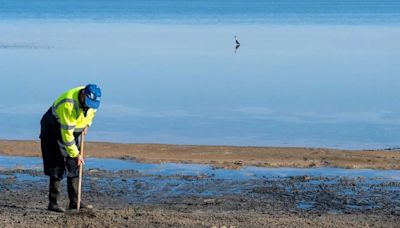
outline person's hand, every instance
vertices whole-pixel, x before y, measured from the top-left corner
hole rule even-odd
[[[85,127],[82,133],[82,134],[86,135],[88,130],[88,127]]]
[[[79,155],[79,156],[75,158],[77,165],[78,166],[82,165],[80,164],[85,164],[84,160],[82,155]]]

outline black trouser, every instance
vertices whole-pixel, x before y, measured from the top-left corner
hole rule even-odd
[[[51,107],[43,116],[41,120],[41,130],[40,134],[42,155],[43,158],[44,174],[57,179],[64,179],[66,172],[68,177],[75,177],[79,176],[79,166],[77,166],[75,159],[65,155],[66,151],[62,143],[61,130],[60,125],[52,113]],[[78,133],[74,133],[75,142],[80,150],[80,138],[81,132],[76,132]]]

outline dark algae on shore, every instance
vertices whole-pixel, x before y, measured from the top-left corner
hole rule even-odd
[[[398,227],[400,223],[400,180],[371,177],[303,176],[240,178],[217,178],[206,175],[181,174],[165,175],[144,174],[135,170],[110,171],[98,169],[85,170],[83,194],[86,200],[96,206],[94,210],[68,211],[63,214],[46,211],[47,193],[47,179],[43,177],[40,170],[13,169],[0,171],[0,220],[3,227],[119,227],[123,226],[136,227],[210,227],[214,226],[255,227],[273,227],[278,226],[301,227],[364,227],[368,226],[387,227]],[[62,204],[67,204],[67,198],[64,194]]]

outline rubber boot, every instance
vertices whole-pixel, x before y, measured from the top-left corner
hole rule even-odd
[[[77,209],[78,190],[79,181],[79,177],[68,177],[67,180],[67,184],[69,200],[70,200],[69,207],[69,209]],[[85,204],[81,199],[80,208],[85,209],[93,209],[93,206],[91,205]]]
[[[51,177],[50,176],[49,191],[49,201],[48,210],[56,212],[65,212],[65,209],[60,206],[59,206],[58,202],[60,197],[60,184],[61,180],[57,178]]]

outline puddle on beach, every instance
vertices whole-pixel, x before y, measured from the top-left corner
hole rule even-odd
[[[141,163],[133,161],[113,159],[87,158],[86,160],[83,190],[89,194],[103,194],[117,198],[126,203],[153,203],[184,202],[189,198],[198,197],[206,199],[203,203],[208,204],[222,197],[235,195],[252,199],[266,200],[271,199],[284,199],[288,201],[287,205],[292,205],[296,210],[317,212],[323,210],[339,212],[343,211],[347,212],[365,210],[400,205],[400,170],[343,169],[339,168],[280,168],[244,167],[238,170],[217,169],[207,165],[166,163],[159,164]],[[21,190],[35,186],[41,189],[47,189],[48,179],[42,172],[42,160],[38,157],[24,157],[0,156],[0,190]]]
[[[261,167],[247,166],[237,170],[221,169],[217,169],[207,165],[193,164],[163,163],[159,164],[147,163],[141,163],[133,161],[114,159],[88,158],[84,161],[86,161],[85,169],[90,170],[102,170],[116,172],[126,170],[134,170],[140,173],[150,175],[173,176],[173,175],[186,176],[206,176],[210,178],[223,179],[232,179],[236,180],[245,179],[252,179],[282,177],[308,176],[313,177],[317,176],[330,177],[348,177],[381,178],[389,180],[400,181],[400,170],[384,170],[362,169],[326,168],[265,168]],[[0,170],[29,169],[42,170],[42,159],[38,157],[1,156],[0,157]]]

